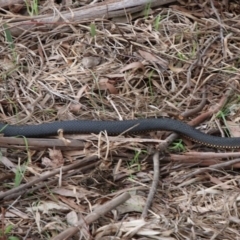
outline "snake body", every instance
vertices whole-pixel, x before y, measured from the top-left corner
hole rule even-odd
[[[118,135],[123,133],[134,134],[138,134],[143,132],[158,131],[162,130],[169,131],[173,131],[185,136],[196,142],[200,143],[204,145],[211,146],[217,148],[240,148],[240,137],[234,138],[225,138],[214,136],[209,135],[204,133],[185,123],[177,120],[166,118],[147,118],[145,119],[126,120],[120,121],[104,121],[82,120],[62,121],[58,121],[50,123],[45,123],[37,125],[21,125],[23,126],[7,125],[0,122],[0,132],[6,136],[14,136],[37,137],[43,137],[50,136],[58,134],[58,130],[62,129],[64,134],[86,134],[93,133],[97,134],[102,131],[106,131],[110,135]]]

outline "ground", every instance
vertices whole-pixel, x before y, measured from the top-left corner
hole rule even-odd
[[[120,18],[100,18],[50,24],[38,24],[27,17],[33,10],[30,0],[27,9],[25,3],[14,5],[1,11],[0,102],[0,114],[2,122],[9,125],[38,124],[56,121],[79,119],[92,120],[121,120],[143,118],[168,117],[180,120],[198,127],[202,132],[223,136],[240,137],[240,89],[239,85],[240,21],[238,1],[199,1],[180,1],[153,8],[146,6],[141,14]],[[16,138],[0,136],[1,151],[0,178],[1,224],[0,239],[64,239],[61,234],[68,232],[67,239],[240,239],[239,226],[239,209],[240,191],[239,180],[240,154],[237,149],[220,149],[200,144],[184,137],[162,131],[132,135],[109,136],[104,132],[99,134],[67,135],[60,131],[55,137],[27,139],[23,137]],[[87,6],[91,2],[83,2],[81,6],[75,3],[69,7],[59,1],[49,4],[40,0],[38,12],[33,12],[33,20],[38,15],[54,14],[71,9]],[[148,197],[150,191],[154,196],[150,208],[144,210]],[[13,28],[16,24],[24,29],[20,32]],[[154,183],[158,185],[154,191]]]

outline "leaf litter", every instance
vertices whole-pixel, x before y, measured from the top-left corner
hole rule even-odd
[[[115,22],[98,18],[94,22],[97,32],[94,38],[89,30],[92,21],[87,20],[68,24],[71,28],[65,31],[64,26],[49,27],[49,31],[40,31],[31,27],[27,33],[22,33],[20,37],[13,36],[14,49],[10,48],[3,29],[4,17],[3,13],[1,37],[2,47],[0,62],[1,80],[0,85],[1,107],[0,112],[2,120],[9,124],[36,124],[58,120],[86,119],[103,120],[115,120],[163,116],[177,118],[186,110],[195,108],[201,101],[202,90],[205,86],[207,94],[207,102],[202,111],[184,120],[193,119],[219,103],[228,88],[233,89],[233,94],[227,99],[228,103],[227,127],[232,136],[239,136],[239,112],[235,106],[239,106],[239,10],[231,0],[227,9],[222,2],[207,1],[189,1],[153,9],[148,16],[138,18],[129,22]],[[80,161],[84,157],[98,156],[101,161],[96,164],[89,162],[79,169],[72,169],[66,173],[59,173],[43,181],[40,189],[27,194],[22,193],[1,203],[2,211],[0,217],[5,226],[14,225],[13,234],[21,238],[26,237],[26,232],[31,229],[28,233],[29,238],[45,239],[49,236],[53,237],[93,211],[94,208],[127,191],[131,192],[133,198],[120,205],[119,212],[115,209],[84,228],[81,239],[104,239],[104,237],[114,237],[120,239],[235,239],[239,238],[239,164],[232,168],[220,165],[216,168],[210,168],[216,164],[212,154],[217,154],[218,164],[239,157],[231,155],[231,150],[216,150],[184,141],[187,153],[177,153],[181,159],[174,159],[174,155],[167,150],[166,157],[161,160],[159,185],[153,203],[146,219],[141,219],[139,209],[147,198],[153,175],[152,152],[160,140],[155,133],[139,135],[133,138],[129,136],[108,137],[104,132],[100,135],[69,136],[62,133],[58,136],[66,144],[73,139],[79,139],[84,142],[83,148],[66,150],[59,148],[32,148],[26,144],[20,149],[6,146],[1,161],[0,170],[3,177],[0,193],[14,187],[14,178],[5,176],[6,172],[14,171],[20,165],[27,163],[27,169],[22,177],[22,184],[38,178],[57,168]],[[218,121],[225,132],[224,120],[214,115],[199,127],[204,131]],[[201,152],[209,155],[208,162],[203,163]],[[193,154],[194,162],[188,154],[194,153],[198,150],[198,156]],[[159,25],[156,29],[156,21],[160,15]],[[52,10],[44,5],[45,12]],[[168,135],[160,133],[163,140]],[[195,171],[204,166],[201,171]]]

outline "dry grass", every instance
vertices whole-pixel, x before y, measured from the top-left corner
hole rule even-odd
[[[60,24],[45,32],[33,30],[13,38],[13,48],[5,38],[4,18],[1,23],[1,55],[0,112],[2,121],[11,124],[35,124],[57,120],[83,119],[114,120],[162,116],[178,118],[187,110],[195,108],[200,103],[203,91],[207,92],[207,101],[201,113],[195,113],[191,119],[217,106],[225,96],[226,91],[231,89],[231,95],[226,99],[227,103],[222,109],[229,123],[239,123],[239,58],[240,50],[239,11],[232,2],[228,11],[222,11],[220,2],[215,8],[211,8],[211,1],[201,9],[194,1],[191,6],[181,5],[156,9],[150,15],[138,18],[128,23],[117,23],[109,20],[95,19],[96,36],[90,36],[90,21],[71,23],[68,31]],[[21,184],[28,183],[54,171],[59,165],[67,166],[87,158],[87,162],[81,168],[63,169],[62,173],[50,175],[45,180],[27,188],[10,199],[1,200],[2,213],[1,217],[2,229],[13,224],[12,235],[28,239],[48,239],[58,234],[102,204],[128,190],[133,196],[125,206],[112,211],[90,224],[85,224],[81,230],[81,239],[107,239],[111,236],[117,239],[240,239],[239,228],[239,205],[240,195],[238,170],[221,165],[215,169],[208,166],[234,158],[219,154],[213,159],[212,153],[216,150],[198,146],[184,139],[185,151],[191,152],[196,146],[200,157],[202,152],[209,152],[208,165],[204,164],[206,171],[195,172],[203,160],[185,161],[183,159],[171,161],[171,155],[161,158],[160,167],[161,176],[153,204],[145,220],[140,218],[153,177],[152,152],[159,142],[160,137],[164,140],[165,132],[133,137],[110,137],[103,133],[98,136],[70,136],[68,137],[87,141],[81,149],[64,150],[35,147],[34,151],[26,145],[24,150],[18,150],[14,147],[2,148],[2,164],[0,165],[1,193],[13,188],[17,181],[14,176],[22,176]],[[224,122],[215,114],[205,122],[210,128],[215,121],[220,125]],[[239,135],[239,125],[234,130],[235,136]],[[95,155],[99,158],[88,160]],[[188,173],[191,177],[183,179]],[[21,167],[21,174],[16,174]],[[166,151],[173,151],[169,147]]]

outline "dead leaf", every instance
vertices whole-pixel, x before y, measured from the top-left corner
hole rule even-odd
[[[92,68],[100,64],[101,60],[101,59],[100,57],[96,57],[90,56],[88,57],[83,57],[82,62],[83,66],[86,68]]]
[[[228,130],[229,130],[231,137],[240,137],[240,128],[239,124],[237,124],[231,121],[226,121]]]
[[[135,71],[139,69],[141,69],[143,72],[145,69],[144,65],[140,62],[133,62],[129,64],[125,66],[125,67],[120,70],[121,73],[128,70],[133,69]]]
[[[71,103],[69,106],[69,111],[73,113],[79,113],[82,106],[82,104],[78,103]]]
[[[209,177],[211,182],[217,185],[221,184],[225,184],[217,178],[216,177],[212,177],[210,174],[206,173]]]
[[[109,74],[105,75],[106,77],[111,78],[124,78],[124,74]]]
[[[146,60],[150,62],[155,62],[159,64],[159,65],[165,69],[169,68],[168,67],[168,61],[165,60],[160,58],[161,57],[157,57],[151,53],[144,51],[140,50],[138,51],[141,56]]]
[[[13,4],[9,4],[9,12],[17,14],[18,13],[24,8],[25,8],[25,4],[15,2],[17,3]]]
[[[172,72],[177,73],[179,73],[184,71],[184,68],[174,67],[172,63],[169,64],[169,68]]]
[[[40,211],[46,214],[49,213],[50,210],[69,210],[68,206],[62,203],[57,202],[59,203],[49,201],[43,202],[42,203],[36,206],[26,207],[27,211],[31,212]]]
[[[42,164],[46,166],[46,167],[50,167],[54,168],[57,167],[62,166],[64,162],[62,154],[60,150],[53,149],[49,149],[49,153],[50,159],[46,157],[43,157],[42,160]]]
[[[223,182],[219,179],[215,177],[212,177],[209,173],[205,173],[209,176],[211,182],[219,186],[218,188],[227,189],[231,189],[235,187],[232,185],[228,185],[228,184]]]
[[[111,84],[107,78],[101,78],[99,81],[99,86],[100,90],[108,90],[109,92],[109,93],[113,94],[117,94],[118,92],[118,90],[113,86],[115,85]]]
[[[142,212],[144,207],[146,203],[146,201],[142,196],[136,195],[132,195],[130,199],[116,208],[119,214],[122,214],[130,212]]]
[[[11,169],[11,171],[15,173],[18,167],[18,166],[8,159],[7,157],[1,156],[1,160],[0,158],[1,164],[3,164],[6,168]]]
[[[120,232],[122,232],[126,233],[125,236],[128,236],[128,240],[133,238],[129,238],[129,235],[135,233],[142,239],[154,239],[169,240],[173,240],[177,238],[169,237],[169,236],[173,234],[174,230],[169,230],[163,231],[162,228],[160,232],[159,223],[151,221],[152,222],[148,222],[143,219],[138,219],[136,220],[124,221],[113,223],[107,224],[102,227],[99,227],[96,231],[95,239],[97,240],[110,239],[108,238],[103,238],[103,236],[110,232],[112,233],[116,232],[116,234]],[[143,236],[147,236],[147,238],[145,237],[141,237]]]
[[[83,188],[77,189],[67,189],[62,187],[58,187],[58,188],[52,190],[52,192],[58,194],[62,196],[72,197],[80,199],[86,197],[88,195],[93,197],[93,196],[97,197],[99,195],[91,191],[87,191],[87,190]]]
[[[67,223],[72,226],[76,226],[78,222],[78,217],[75,211],[72,211],[70,212],[66,215]]]
[[[86,209],[85,209],[83,205],[79,205],[79,204],[75,202],[75,198],[72,198],[61,196],[59,194],[58,198],[61,202],[66,204],[67,205],[73,210],[74,210],[79,213],[80,212],[85,212]]]
[[[49,158],[45,157],[43,157],[41,161],[42,165],[43,165],[47,167],[54,167],[52,162]]]
[[[36,210],[35,217],[34,216],[36,224],[39,232],[40,230],[41,232],[41,223],[40,225],[41,220],[41,216],[38,210],[37,212]]]
[[[29,216],[25,213],[17,209],[12,208],[7,210],[6,211],[4,215],[5,218],[18,218],[25,219],[29,219]],[[1,213],[0,215],[0,219],[3,219],[3,215]]]
[[[86,85],[85,85],[81,87],[77,93],[76,97],[75,95],[75,100],[79,101],[85,91],[87,91],[88,86]]]

